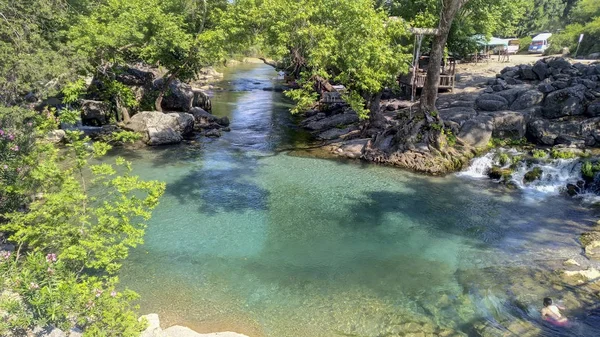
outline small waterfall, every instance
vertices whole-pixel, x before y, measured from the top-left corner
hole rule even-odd
[[[467,170],[458,173],[457,175],[462,177],[482,179],[488,177],[488,173],[491,168],[495,166],[506,168],[512,168],[512,174],[509,182],[520,189],[526,196],[537,199],[558,195],[565,192],[570,184],[576,185],[583,180],[581,169],[582,163],[581,159],[573,159],[537,160],[530,157],[511,166],[511,163],[500,164],[500,154],[507,154],[511,158],[517,155],[521,156],[523,154],[514,149],[504,149],[500,148],[490,152],[483,156],[473,159]],[[577,197],[591,203],[600,202],[600,173],[596,177],[596,183],[588,185],[595,186],[595,191],[588,187],[587,190],[578,190]],[[537,168],[542,171],[540,178],[529,182],[524,181],[527,173],[532,171]]]
[[[546,162],[541,162],[533,164],[529,164],[526,162],[520,162],[512,175],[511,181],[522,190],[531,195],[536,196],[548,196],[557,195],[566,190],[567,184],[574,184],[582,180],[581,169],[581,162],[577,159],[559,159]],[[525,175],[536,167],[542,170],[540,179],[530,182],[525,182]]]
[[[489,152],[484,156],[473,159],[469,167],[464,171],[458,173],[457,175],[460,176],[472,178],[488,178],[487,174],[489,170],[495,164],[495,160],[496,152]]]

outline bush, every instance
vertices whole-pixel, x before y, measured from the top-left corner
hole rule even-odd
[[[14,109],[0,109],[3,133],[0,143],[0,155],[3,163],[1,181],[3,207],[0,220],[0,231],[7,235],[9,241],[19,247],[16,254],[0,254],[0,294],[14,294],[8,298],[0,298],[0,310],[9,313],[0,317],[0,335],[21,335],[34,326],[54,325],[64,330],[76,326],[84,329],[86,336],[138,336],[142,327],[132,309],[131,300],[137,296],[129,290],[119,293],[114,290],[119,280],[115,276],[130,248],[142,243],[145,225],[165,188],[165,184],[155,181],[144,181],[131,174],[131,164],[120,157],[112,164],[104,163],[92,165],[87,161],[103,155],[111,148],[107,143],[90,141],[79,132],[67,132],[67,148],[60,149],[45,140],[45,134],[59,123],[52,113],[38,113]],[[134,138],[128,134],[118,134],[116,141],[123,142]],[[103,191],[96,196],[89,191]]]
[[[546,158],[548,155],[546,151],[542,150],[536,150],[538,149],[534,150],[533,149],[532,154],[533,158],[540,159]]]
[[[553,148],[551,151],[551,157],[554,159],[572,159],[577,157],[577,156],[574,152],[566,150],[561,150]]]
[[[532,41],[532,37],[530,36],[525,37],[520,39],[519,49],[519,53],[528,53],[529,47]]]

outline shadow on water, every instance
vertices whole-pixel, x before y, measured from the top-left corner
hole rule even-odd
[[[227,162],[222,162],[216,167],[209,167],[204,163],[204,167],[193,169],[187,174],[176,181],[168,184],[166,192],[176,197],[180,203],[198,203],[198,211],[204,214],[209,215],[221,212],[243,212],[247,210],[266,210],[269,192],[252,181],[259,167],[258,160],[252,156],[248,156],[241,150],[233,150],[226,156]]]

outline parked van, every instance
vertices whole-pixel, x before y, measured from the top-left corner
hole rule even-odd
[[[520,44],[520,40],[516,38],[509,38],[511,39],[507,39],[508,43],[508,46],[507,50],[508,54],[517,54],[519,50]]]
[[[551,33],[543,33],[538,35],[533,38],[528,50],[529,53],[542,53],[550,46],[549,41],[549,40],[552,35]]]

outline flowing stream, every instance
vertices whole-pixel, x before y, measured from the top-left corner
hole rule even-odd
[[[158,312],[164,325],[184,324],[200,332],[235,331],[254,336],[402,336],[413,330],[439,333],[452,330],[472,334],[472,326],[480,322],[503,326],[516,335],[524,329],[541,335],[598,336],[594,317],[572,312],[579,324],[574,328],[557,330],[542,324],[538,314],[544,295],[581,305],[586,299],[572,289],[562,286],[550,269],[582,253],[576,238],[599,216],[579,201],[556,195],[543,200],[527,198],[522,191],[507,192],[492,181],[451,175],[443,178],[425,177],[389,167],[299,156],[288,150],[309,145],[307,134],[297,129],[289,114],[290,102],[275,90],[277,74],[268,66],[248,64],[229,69],[220,85],[225,90],[213,92],[213,114],[230,117],[232,131],[217,139],[200,138],[193,144],[119,152],[133,162],[135,172],[145,178],[166,181],[168,189],[147,228],[145,244],[133,250],[120,275],[123,284],[141,294],[140,313]]]

